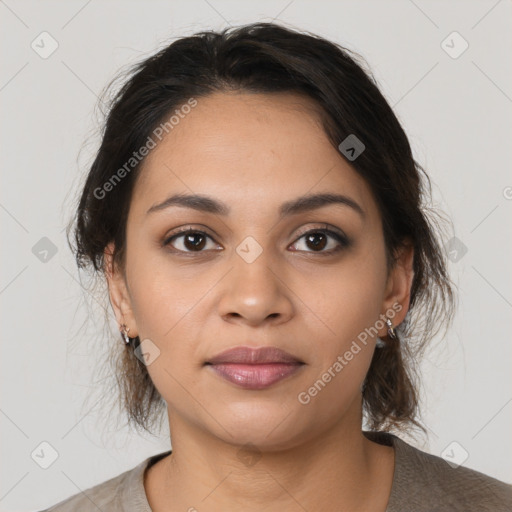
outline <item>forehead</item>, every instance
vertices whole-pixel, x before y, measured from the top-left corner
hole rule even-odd
[[[193,193],[213,196],[232,206],[233,211],[240,214],[247,208],[270,209],[287,200],[310,193],[337,192],[350,196],[367,211],[373,209],[371,193],[366,183],[330,142],[322,127],[316,104],[311,100],[296,94],[261,94],[237,93],[217,93],[197,99],[197,105],[180,117],[179,121],[146,157],[136,184],[131,207],[142,215],[155,203],[163,200],[172,193]]]

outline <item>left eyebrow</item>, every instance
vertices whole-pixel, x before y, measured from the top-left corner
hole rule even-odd
[[[279,210],[279,217],[281,218],[320,208],[332,204],[338,204],[350,207],[360,215],[364,220],[366,215],[363,209],[356,201],[349,197],[341,194],[325,193],[320,193],[300,197],[282,204]]]
[[[364,219],[366,215],[361,206],[354,200],[347,196],[338,194],[326,193],[320,193],[300,197],[282,204],[279,209],[279,217],[282,218],[317,209],[332,204],[338,204],[350,207],[355,211]],[[172,206],[179,206],[193,209],[204,212],[225,216],[229,215],[231,210],[227,205],[211,197],[203,195],[176,194],[169,197],[162,202],[154,205],[148,209],[147,214],[165,209]]]

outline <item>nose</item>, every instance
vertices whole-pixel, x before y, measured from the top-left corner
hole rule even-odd
[[[248,263],[235,253],[233,260],[233,268],[226,276],[220,289],[220,299],[218,303],[218,311],[221,317],[227,322],[244,324],[255,327],[266,323],[277,324],[284,323],[292,317],[294,308],[291,298],[294,293],[287,287],[285,273],[276,268],[272,268],[271,262],[264,256],[265,250],[255,261]]]

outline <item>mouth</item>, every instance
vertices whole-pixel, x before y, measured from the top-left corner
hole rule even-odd
[[[276,347],[262,347],[255,349],[248,347],[239,346],[223,352],[205,362],[205,366],[209,367],[217,375],[241,388],[257,390],[266,388],[298,372],[306,364],[296,357]]]
[[[276,347],[266,347],[254,348],[243,346],[238,346],[222,352],[208,360],[205,364],[286,364],[303,364],[305,363],[296,357]]]

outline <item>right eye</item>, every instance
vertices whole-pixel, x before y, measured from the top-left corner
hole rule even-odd
[[[177,233],[172,234],[164,240],[163,245],[166,246],[170,245],[179,252],[191,253],[196,252],[204,252],[203,250],[207,244],[207,238],[213,242],[213,239],[205,232],[189,228],[185,228]],[[180,243],[175,244],[178,239]],[[176,247],[177,244],[181,247]]]

